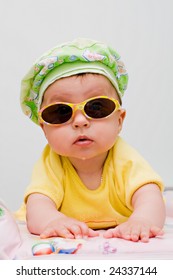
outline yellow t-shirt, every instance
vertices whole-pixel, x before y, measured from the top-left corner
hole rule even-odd
[[[54,201],[58,210],[68,216],[84,222],[90,227],[94,229],[106,228],[111,227],[126,221],[133,211],[131,200],[133,195],[136,190],[145,184],[150,183],[154,183],[158,185],[161,190],[163,190],[163,184],[161,178],[157,175],[146,161],[131,147],[119,137],[116,142],[109,152],[103,168],[103,178],[100,186],[95,190],[89,190],[83,183],[67,157],[60,156],[53,152],[49,145],[46,146],[41,157],[36,164],[34,168],[31,183],[26,190],[24,203],[16,215],[20,219],[25,219],[26,211],[25,204],[29,195],[33,193],[40,193],[45,195]]]

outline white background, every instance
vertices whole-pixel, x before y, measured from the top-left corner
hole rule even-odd
[[[127,110],[127,117],[123,129],[122,136],[142,154],[162,177],[167,187],[173,185],[173,124],[173,38],[173,0],[167,0],[83,0],[0,0],[0,132],[0,196],[11,210],[16,210],[20,205],[25,189],[29,182],[33,165],[39,156],[46,142],[40,128],[30,121],[21,111],[19,102],[20,94],[20,82],[33,63],[41,54],[57,44],[79,37],[85,37],[103,41],[113,46],[120,54],[129,72],[129,86],[123,102]]]

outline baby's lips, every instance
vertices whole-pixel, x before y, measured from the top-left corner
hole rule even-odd
[[[75,143],[88,141],[91,142],[94,141],[88,137],[84,135],[83,136],[79,136],[74,142]]]

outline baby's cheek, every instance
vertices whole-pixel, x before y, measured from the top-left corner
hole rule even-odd
[[[45,131],[45,135],[47,140],[49,144],[52,148],[54,150],[61,149],[65,148],[65,146],[69,138],[67,133],[63,133],[61,127],[49,127],[49,126],[43,131]]]

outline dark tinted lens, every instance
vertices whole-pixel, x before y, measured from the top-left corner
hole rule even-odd
[[[88,116],[94,118],[103,118],[109,116],[115,109],[115,105],[113,101],[105,98],[100,98],[92,100],[88,102],[87,102],[84,108],[85,111]]]
[[[66,122],[71,118],[72,114],[72,108],[70,106],[63,104],[55,104],[51,106],[46,108],[42,113],[42,119],[46,122],[52,124],[61,124]]]

